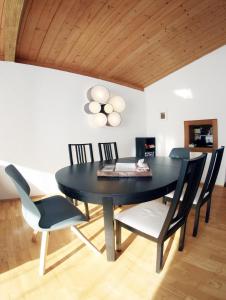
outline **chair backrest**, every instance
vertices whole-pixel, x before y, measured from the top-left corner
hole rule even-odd
[[[100,161],[107,160],[119,159],[118,158],[118,153],[117,146],[116,142],[108,142],[106,143],[98,143],[99,153],[100,157]],[[113,149],[115,150],[112,150]]]
[[[189,159],[190,157],[190,153],[188,149],[184,148],[173,148],[170,153],[169,156],[171,158],[176,158]]]
[[[34,229],[38,228],[39,220],[40,222],[41,215],[38,209],[34,203],[33,202],[29,195],[30,193],[30,188],[26,180],[16,168],[14,165],[9,165],[4,169],[7,174],[12,180],[15,185],[16,188],[21,199],[22,205],[22,212],[25,219],[28,224]]]
[[[175,192],[169,210],[159,237],[160,239],[164,239],[169,236],[185,223],[191,208],[200,183],[206,160],[207,154],[203,154],[195,159],[189,160],[183,160],[182,163]],[[186,183],[186,188],[182,202],[180,199]]]
[[[202,201],[205,197],[205,195],[211,196],[213,189],[215,185],[216,181],[219,171],[221,164],[224,151],[224,146],[222,146],[222,147],[213,151],[212,154],[209,166],[204,184],[199,198],[198,203],[201,202],[200,205],[202,202]]]
[[[78,164],[90,162],[94,162],[93,151],[92,144],[90,143],[87,143],[83,144],[68,144],[69,156],[71,166],[72,165],[76,162]],[[75,152],[76,160],[74,160],[74,159],[74,154]],[[87,154],[87,150],[88,148],[89,152]]]

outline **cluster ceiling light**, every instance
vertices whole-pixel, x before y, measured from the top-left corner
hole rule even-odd
[[[115,127],[120,125],[121,121],[121,117],[120,113],[125,109],[125,102],[123,98],[119,96],[111,96],[109,91],[105,86],[96,85],[88,90],[87,95],[89,102],[85,107],[85,111],[94,115],[94,122],[96,126],[101,127],[107,126],[111,126]]]

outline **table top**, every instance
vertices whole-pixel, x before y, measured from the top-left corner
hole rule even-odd
[[[153,174],[151,178],[133,178],[97,177],[97,170],[101,168],[106,163],[115,163],[116,161],[107,162],[98,162],[81,164],[68,166],[59,170],[55,175],[59,188],[66,196],[90,203],[102,204],[105,198],[112,198],[113,204],[118,205],[139,203],[159,198],[175,189],[180,169],[181,163],[181,159],[174,159],[166,157],[154,157],[146,159],[151,169]],[[136,161],[136,158],[121,158],[116,162],[132,162]]]

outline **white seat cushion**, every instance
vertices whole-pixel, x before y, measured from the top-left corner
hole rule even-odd
[[[202,189],[203,188],[199,187],[194,200],[193,203],[193,205],[196,205],[198,202]],[[170,193],[165,196],[165,197],[170,198],[172,199],[174,195],[174,191]],[[182,194],[180,200],[181,202],[183,199],[186,188],[186,186],[185,186],[182,192]],[[207,192],[204,196],[204,199],[209,193]]]
[[[126,210],[116,215],[115,214],[115,219],[136,229],[153,237],[158,238],[167,215],[169,208],[170,207],[159,202],[157,200],[151,201],[140,204]]]

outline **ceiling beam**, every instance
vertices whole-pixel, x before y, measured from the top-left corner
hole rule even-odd
[[[3,15],[4,13],[4,59],[7,61],[15,61],[16,48],[17,40],[19,29],[20,21],[24,3],[24,0],[6,0],[5,2]]]

